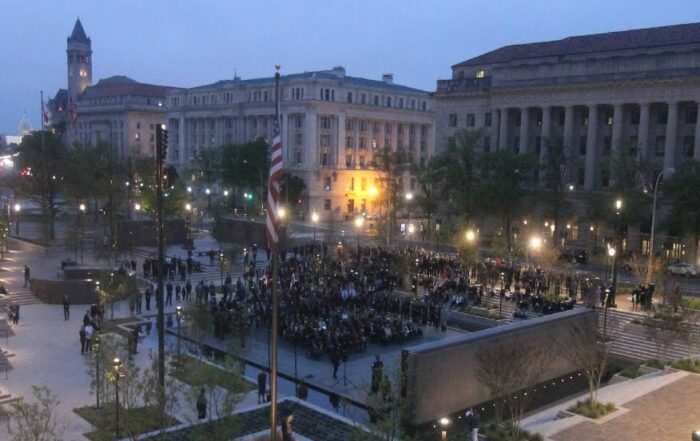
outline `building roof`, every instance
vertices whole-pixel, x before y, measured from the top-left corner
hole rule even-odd
[[[90,39],[87,36],[85,32],[81,22],[79,18],[78,18],[75,23],[73,30],[68,40],[69,41],[73,42],[90,43]]]
[[[700,43],[700,22],[667,26],[570,37],[558,40],[505,46],[459,63],[452,67],[457,67],[501,63],[519,60],[590,53],[605,52]]]
[[[318,79],[337,80],[342,82],[359,86],[381,88],[401,92],[410,92],[427,94],[428,92],[423,90],[401,85],[390,83],[383,81],[350,76],[345,75],[345,69],[340,67],[329,70],[323,70],[284,75],[281,76],[281,83],[288,81],[298,79]],[[263,77],[244,80],[238,78],[231,80],[223,80],[213,83],[192,88],[188,90],[194,90],[237,85],[247,85],[254,86],[274,83],[274,77]]]
[[[111,97],[120,96],[138,96],[145,97],[164,98],[167,91],[173,88],[167,86],[147,84],[138,82],[125,76],[114,76],[99,80],[97,84],[87,87],[79,98],[85,99]]]

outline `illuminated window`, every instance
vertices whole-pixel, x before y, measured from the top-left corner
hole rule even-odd
[[[85,77],[87,76],[87,72],[83,70],[79,70],[81,71],[79,73],[80,77]]]
[[[485,70],[480,69],[475,71],[475,78],[485,78]]]

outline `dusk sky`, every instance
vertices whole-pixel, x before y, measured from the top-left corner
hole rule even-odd
[[[498,0],[489,2],[468,0],[316,1],[223,1],[206,0],[190,1],[162,0],[76,1],[0,0],[0,25],[3,41],[0,47],[0,133],[13,135],[24,110],[36,129],[40,126],[39,106],[41,89],[49,97],[66,84],[66,40],[78,16],[92,41],[93,59],[93,81],[120,73],[142,82],[186,87],[232,78],[236,71],[243,79],[271,75],[275,64],[281,64],[283,74],[345,66],[348,75],[379,79],[382,73],[394,73],[394,82],[433,91],[436,80],[450,77],[450,65],[504,45],[562,38],[568,36],[700,21],[700,8],[697,0],[589,0],[585,2],[545,0]]]

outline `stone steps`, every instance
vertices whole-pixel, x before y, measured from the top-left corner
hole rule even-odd
[[[42,302],[30,291],[23,291],[21,292],[10,293],[9,296],[12,303],[20,306],[27,305],[38,304]]]

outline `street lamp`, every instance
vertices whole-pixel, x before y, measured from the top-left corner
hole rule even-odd
[[[656,219],[656,213],[658,189],[661,179],[664,174],[671,175],[676,172],[674,168],[669,168],[662,171],[657,177],[655,184],[653,198],[652,218],[650,236],[649,249],[649,253],[646,276],[646,281],[647,290],[650,285],[653,265],[654,251],[655,225]]]
[[[277,216],[279,220],[283,220],[286,216],[286,209],[283,207],[279,207],[277,210]]]
[[[95,359],[95,382],[96,402],[95,409],[101,409],[100,400],[100,391],[101,387],[100,380],[100,370],[99,366],[101,345],[100,347],[100,339],[99,335],[95,334],[91,343],[93,352]]]
[[[447,439],[447,428],[450,424],[451,422],[449,418],[444,417],[439,420],[439,421],[441,428],[441,439],[442,441],[446,441]]]
[[[222,295],[223,293],[223,272],[224,258],[224,254],[222,250],[219,251],[220,267],[220,284],[222,291]]]
[[[615,202],[615,208],[616,212],[614,237],[615,243],[615,253],[613,254],[612,279],[611,295],[606,300],[606,309],[608,305],[615,307],[616,303],[615,299],[616,295],[617,275],[617,271],[619,255],[616,250],[621,249],[620,236],[619,228],[620,230],[620,216],[623,205],[623,200],[619,198]]]
[[[142,206],[138,203],[135,203],[134,206],[135,211],[140,211],[141,207]]]
[[[176,305],[176,319],[178,328],[177,333],[178,331],[177,338],[177,348],[178,360],[180,359],[181,351],[181,326],[182,308],[179,304],[177,307]]]
[[[502,317],[502,304],[504,295],[504,291],[505,273],[501,271],[500,275],[501,281],[501,288],[499,298],[499,319],[503,318]]]
[[[84,234],[83,227],[82,216],[86,210],[86,206],[84,203],[80,203],[78,209],[79,207],[78,214],[79,238],[79,245],[80,257],[81,263],[84,259],[83,246],[83,238]],[[76,250],[76,262],[77,258],[78,250]]]
[[[357,229],[357,249],[359,255],[360,241],[360,231],[364,223],[364,219],[360,216],[355,219],[355,225]]]
[[[314,212],[313,211],[311,218],[314,225],[313,229],[313,240],[315,244],[316,238],[316,227],[315,225],[318,224],[319,220],[319,216],[318,213]]]
[[[122,366],[120,358],[114,358],[113,363],[115,383],[115,435],[118,440],[119,438],[119,379],[122,374],[121,370]]]
[[[21,209],[21,205],[17,202],[14,206],[15,216],[15,224],[16,236],[19,236],[19,213]]]
[[[476,237],[476,233],[472,230],[471,229],[466,231],[466,239],[468,243],[472,243],[475,241]]]
[[[228,190],[224,190],[223,195],[225,196],[223,197],[227,197],[229,196],[229,192]]]

